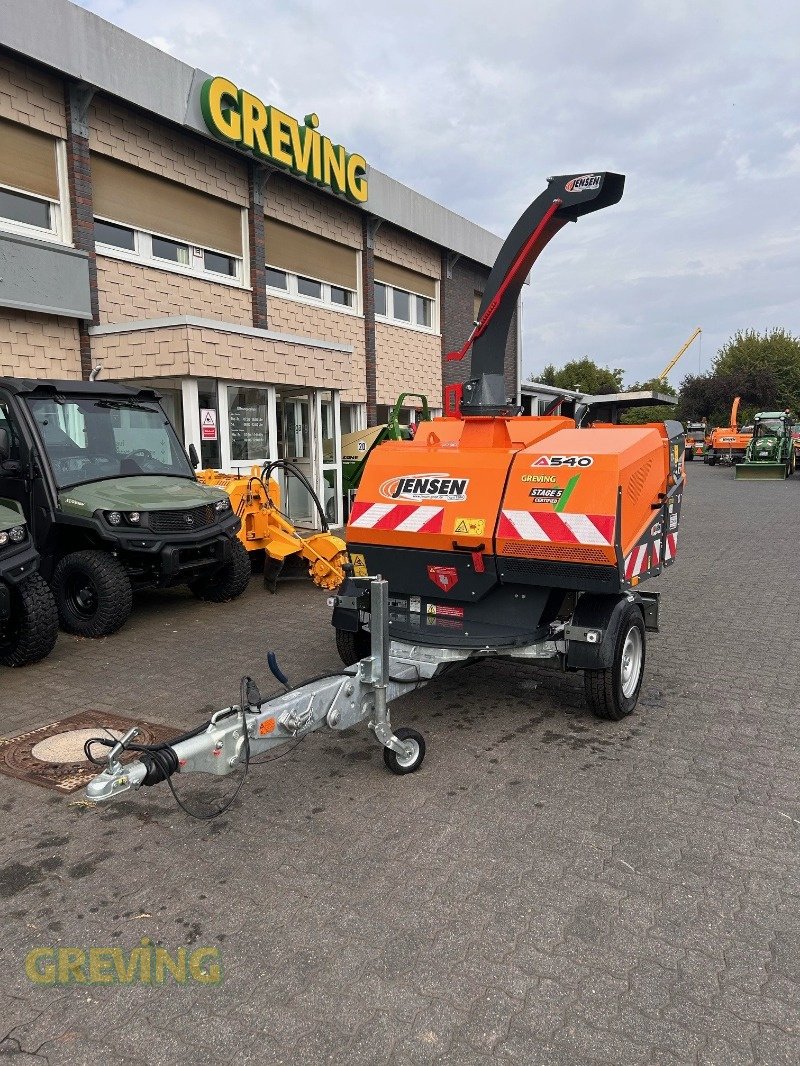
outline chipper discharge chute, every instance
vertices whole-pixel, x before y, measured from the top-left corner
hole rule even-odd
[[[455,360],[472,348],[471,378],[463,387],[460,415],[421,422],[412,441],[384,443],[372,449],[346,529],[352,570],[332,602],[337,644],[346,667],[341,674],[312,681],[265,701],[245,678],[239,705],[218,712],[210,723],[175,743],[143,751],[141,760],[124,768],[119,758],[130,737],[109,754],[107,768],[87,789],[99,801],[189,770],[225,774],[254,755],[325,725],[340,731],[366,720],[383,749],[387,767],[401,775],[419,769],[425,754],[425,739],[413,729],[392,729],[388,704],[452,667],[483,657],[523,660],[565,671],[583,671],[588,702],[598,717],[620,719],[636,706],[644,670],[647,632],[658,629],[658,594],[643,592],[641,584],[674,562],[684,483],[684,435],[679,422],[581,429],[568,417],[519,417],[506,397],[503,370],[506,341],[522,283],[543,247],[566,223],[620,200],[625,178],[608,172],[551,177],[544,193],[526,211],[503,246],[488,281],[477,323]],[[273,674],[285,681],[272,656]]]
[[[744,461],[735,467],[735,480],[783,480],[794,473],[796,460],[792,434],[792,417],[788,411],[782,412],[761,412],[755,415],[752,439],[746,449]]]

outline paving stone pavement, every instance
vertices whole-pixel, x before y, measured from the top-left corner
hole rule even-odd
[[[662,590],[662,632],[651,639],[640,707],[623,723],[597,722],[583,706],[581,677],[499,664],[475,665],[392,706],[394,721],[423,731],[429,752],[420,774],[393,778],[363,729],[341,736],[318,732],[277,762],[254,767],[236,806],[214,822],[194,822],[177,810],[166,787],[142,790],[119,804],[95,809],[24,783],[1,777],[0,908],[3,923],[0,1046],[14,1061],[152,1063],[588,1063],[797,1064],[800,945],[798,834],[800,827],[800,626],[798,622],[800,477],[784,484],[735,483],[731,471],[691,466],[677,565],[654,585]],[[339,667],[323,594],[306,582],[283,586],[272,598],[255,578],[242,601],[220,607],[197,603],[181,591],[144,596],[127,630],[101,644],[60,636],[54,656],[36,668],[0,674],[0,732],[11,734],[90,706],[188,727],[237,697],[240,673],[266,678],[265,651],[274,647],[292,680]],[[36,947],[137,947],[144,936],[168,949],[218,948],[224,976],[219,984],[34,985],[25,975],[25,957]],[[196,802],[229,792],[232,781],[176,780],[181,795]]]

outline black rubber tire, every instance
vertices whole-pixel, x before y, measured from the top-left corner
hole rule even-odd
[[[417,754],[413,762],[403,763],[399,761],[400,757],[390,748],[383,748],[383,755],[385,764],[392,773],[401,776],[415,772],[420,768],[425,757],[426,751],[425,741],[421,734],[410,728],[399,728],[394,731],[394,735],[401,741],[412,740],[417,744]]]
[[[336,642],[337,650],[344,665],[349,666],[353,665],[369,655],[371,650],[371,641],[370,634],[363,630],[353,633],[338,629],[336,629]]]
[[[18,585],[11,588],[12,609],[14,613],[5,633],[0,635],[0,665],[14,667],[23,666],[37,662],[49,655],[55,645],[59,628],[56,604],[51,590],[39,573],[33,573]]]
[[[616,640],[611,668],[584,671],[585,696],[589,707],[596,717],[607,720],[618,721],[630,714],[637,704],[644,674],[646,659],[646,631],[641,609],[635,604],[629,602],[623,612]],[[641,633],[641,666],[638,682],[631,696],[623,694],[621,674],[622,654],[628,634],[633,626]]]
[[[218,603],[229,601],[238,598],[245,590],[249,582],[252,571],[249,553],[238,538],[234,538],[231,543],[232,552],[229,561],[222,567],[210,575],[195,579],[189,583],[190,590],[200,600]]]
[[[128,621],[133,605],[133,593],[130,579],[122,564],[113,556],[100,550],[85,550],[72,553],[62,558],[55,568],[52,585],[61,626],[65,631],[90,638],[100,638],[117,632]],[[91,590],[92,599],[81,607],[75,587],[81,582],[86,582],[85,588]]]

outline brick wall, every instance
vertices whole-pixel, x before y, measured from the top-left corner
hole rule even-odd
[[[90,147],[92,151],[111,156],[117,160],[184,184],[198,190],[246,207],[248,203],[247,161],[238,159],[235,153],[217,147],[203,138],[168,125],[130,107],[99,94],[93,98],[89,111]]]
[[[354,349],[349,359],[349,386],[346,395],[342,395],[342,400],[349,402],[366,402],[365,375],[365,349],[364,320],[360,316],[350,315],[315,307],[270,295],[268,306],[268,328],[277,331],[308,336],[340,344],[350,345]],[[324,377],[315,384],[319,387],[326,388],[326,381]]]
[[[161,329],[146,330],[131,334],[93,336],[93,353],[104,365],[104,376],[111,378],[148,378],[178,375],[215,376],[226,379],[259,382],[267,381],[301,386],[339,388],[345,400],[350,386],[350,367],[347,353],[316,349],[308,346],[197,327],[178,326]]]
[[[23,62],[4,52],[0,57],[0,117],[12,120],[61,138],[66,135],[66,126],[63,85],[60,79],[43,70]]]
[[[272,218],[308,231],[328,239],[361,249],[361,217],[359,212],[345,203],[323,192],[314,190],[298,181],[287,178],[280,174],[274,174],[268,181],[265,191],[265,214]]]
[[[233,323],[252,325],[251,295],[249,291],[219,284],[202,279],[115,259],[101,254],[97,258],[99,321],[103,324],[168,316],[185,315],[207,318],[217,318]]]
[[[374,250],[375,256],[395,263],[438,280],[441,276],[441,255],[438,247],[422,239],[407,233],[384,222],[379,228],[375,237]]]
[[[421,392],[427,396],[431,406],[440,407],[442,403],[442,374],[441,341],[440,336],[376,321],[375,329],[376,339],[377,404],[393,404],[400,392],[407,391]]]
[[[459,259],[452,269],[452,278],[447,279],[445,267],[442,272],[441,296],[443,308],[442,331],[442,354],[461,348],[469,335],[474,318],[474,300],[476,292],[483,293],[490,270],[467,259]],[[515,397],[517,385],[517,312],[513,318],[505,353],[504,376],[508,396]],[[471,378],[471,358],[469,353],[461,362],[443,362],[443,376],[445,384],[462,383]],[[441,256],[446,261],[446,252]]]
[[[77,323],[71,319],[30,312],[2,309],[0,313],[0,375],[74,379],[81,378],[80,352]]]

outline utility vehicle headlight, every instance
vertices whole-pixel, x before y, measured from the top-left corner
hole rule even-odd
[[[230,501],[228,497],[226,497],[216,501],[215,504],[215,510],[220,513],[224,512],[230,509]]]
[[[10,537],[8,531],[2,531],[0,534],[0,547],[6,546],[10,541]]]
[[[122,521],[122,516],[118,511],[113,511],[106,514],[107,521],[114,526],[119,526]]]
[[[25,539],[26,531],[24,526],[13,527],[9,532],[9,537],[12,542],[19,543]]]
[[[127,514],[127,519],[130,524],[135,525],[139,525],[141,521],[141,513],[133,511]]]

